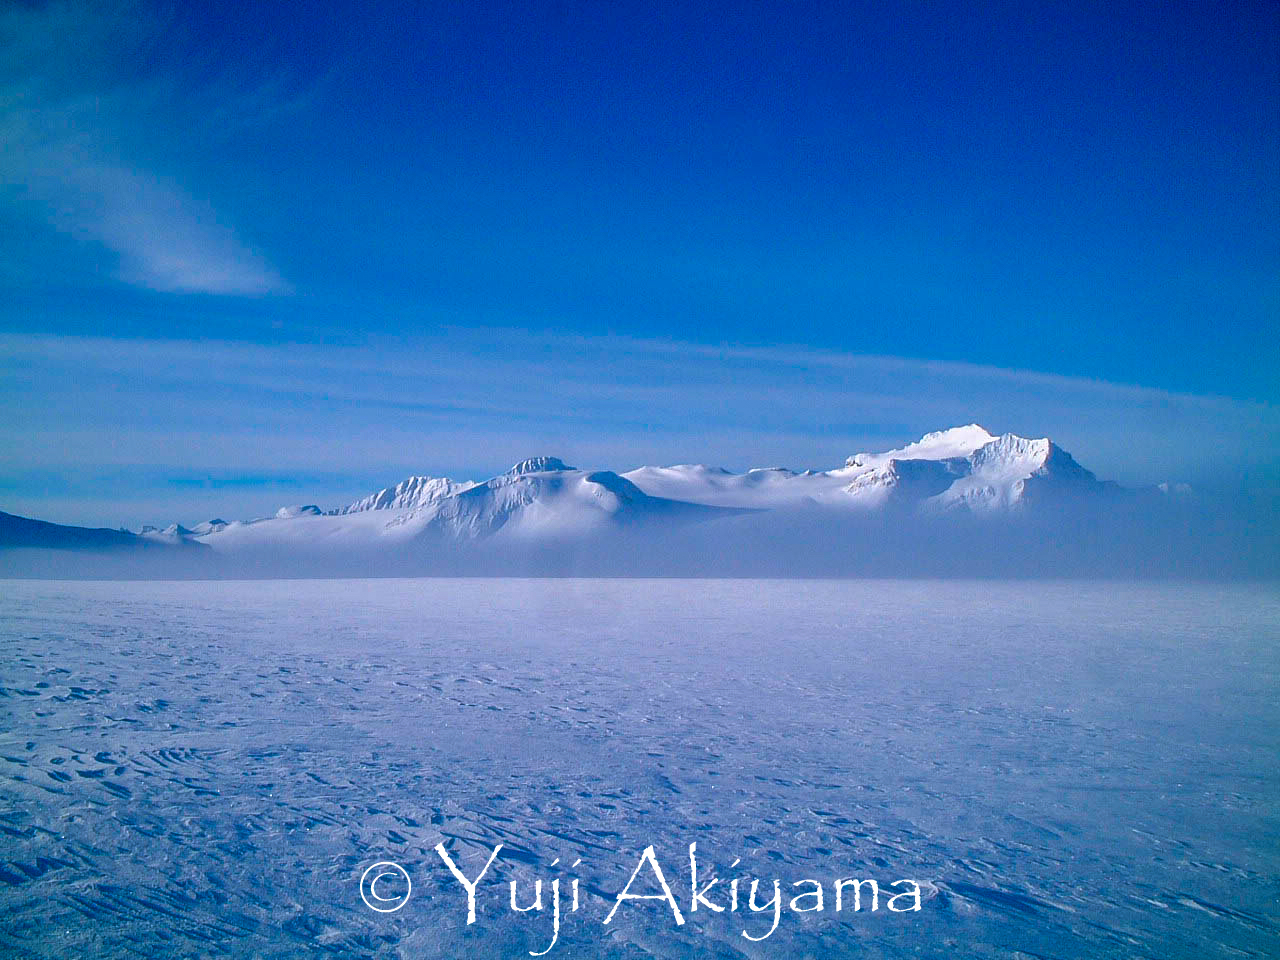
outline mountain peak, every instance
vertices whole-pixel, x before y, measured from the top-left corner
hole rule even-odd
[[[882,453],[860,453],[847,459],[846,468],[880,466],[891,460],[941,460],[968,456],[998,438],[979,425],[972,423],[925,434],[920,440],[912,442],[901,448]]]
[[[568,465],[558,458],[549,456],[539,456],[525,459],[516,464],[507,472],[511,475],[518,475],[531,473],[563,471],[578,469]]]
[[[448,478],[417,475],[408,478],[395,485],[372,494],[334,512],[339,515],[357,513],[372,510],[388,510],[417,508],[475,487],[475,483],[471,481],[458,482]]]

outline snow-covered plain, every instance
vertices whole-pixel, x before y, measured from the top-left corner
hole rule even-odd
[[[581,876],[584,909],[566,916],[552,957],[1266,957],[1280,944],[1280,697],[1280,597],[1273,587],[1029,582],[438,579],[227,582],[0,582],[0,955],[18,957],[521,957],[550,943],[551,917],[510,912],[504,880]],[[837,878],[918,879],[926,895],[919,913],[785,913],[774,936],[752,944],[770,925],[764,914],[687,913],[680,928],[662,903],[627,903],[608,928],[600,922],[646,846],[653,843],[684,909],[688,907],[687,847],[696,840],[705,869],[764,881]],[[411,902],[395,914],[374,914],[359,898],[360,874],[378,859],[404,864],[415,882]],[[477,924],[465,926],[465,898],[432,849],[442,841],[471,875],[498,842],[507,845],[480,889]]]

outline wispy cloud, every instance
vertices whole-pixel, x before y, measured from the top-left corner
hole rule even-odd
[[[146,153],[145,123],[169,94],[169,78],[133,74],[123,68],[146,60],[145,46],[164,43],[162,33],[147,11],[131,4],[115,6],[58,3],[32,8],[11,5],[0,14],[0,86],[0,183],[15,188],[22,215],[38,218],[71,237],[94,244],[115,256],[114,275],[124,282],[156,291],[255,296],[289,291],[289,283],[224,220],[210,200],[170,176],[154,170]]]

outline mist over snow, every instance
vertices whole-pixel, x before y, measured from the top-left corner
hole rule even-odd
[[[534,456],[483,482],[417,475],[343,505],[289,504],[262,518],[212,518],[189,528],[177,523],[130,532],[60,526],[5,514],[0,517],[0,573],[27,576],[259,577],[449,575],[602,576],[927,576],[1037,577],[1052,576],[1243,577],[1276,575],[1280,553],[1274,520],[1250,513],[1249,505],[1206,497],[1183,485],[1128,488],[1100,479],[1051,439],[992,433],[976,423],[930,433],[898,449],[850,454],[843,465],[821,471],[766,467],[739,473],[706,464],[643,466],[622,473],[576,467],[555,456]]]

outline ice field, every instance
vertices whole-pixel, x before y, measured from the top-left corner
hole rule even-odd
[[[525,957],[552,942],[552,911],[512,912],[507,881],[527,905],[536,879],[581,879],[581,909],[564,913],[551,957],[853,957],[1192,958],[1277,956],[1280,944],[1280,596],[1273,586],[1039,582],[421,579],[227,582],[0,582],[0,955],[7,957]],[[762,901],[776,878],[789,901],[800,879],[818,880],[827,898],[822,913],[782,909],[775,932],[770,912],[691,910],[688,846],[696,841],[701,877],[723,879],[708,897],[725,905],[729,878],[759,879]],[[833,910],[836,878],[919,881],[919,912]],[[379,860],[403,864],[414,884],[403,910],[376,914],[361,898],[361,874]],[[602,923],[650,844],[684,916],[679,926],[665,901],[629,901]],[[472,876],[499,842],[504,847],[477,889],[477,922],[467,926],[466,895],[434,850],[439,843]]]

